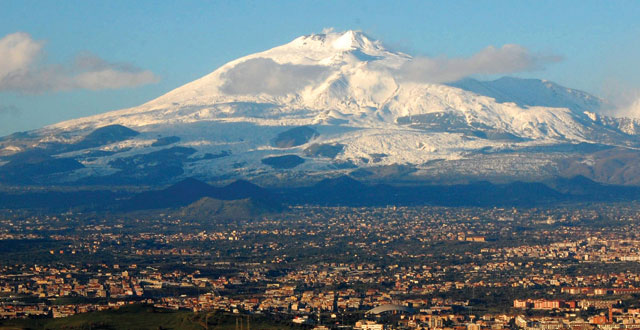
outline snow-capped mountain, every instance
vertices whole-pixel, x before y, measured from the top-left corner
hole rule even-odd
[[[591,95],[546,81],[528,79],[504,78],[489,82],[468,79],[448,84],[428,84],[405,80],[399,72],[412,56],[388,50],[361,32],[348,31],[302,36],[287,44],[229,62],[211,73],[140,106],[59,123],[35,131],[7,136],[0,141],[1,178],[11,182],[18,174],[23,182],[76,182],[93,183],[134,182],[162,183],[188,176],[216,180],[238,177],[272,182],[287,179],[299,181],[348,173],[373,179],[398,176],[408,180],[454,181],[462,178],[523,179],[561,175],[577,163],[595,167],[599,160],[592,155],[605,149],[633,150],[640,145],[637,121],[606,117],[595,114],[607,103]]]

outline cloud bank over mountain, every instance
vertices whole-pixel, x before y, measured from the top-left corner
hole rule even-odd
[[[426,83],[443,83],[452,82],[472,75],[481,74],[493,75],[498,74],[506,74],[543,69],[546,64],[562,61],[562,56],[539,54],[535,53],[522,46],[515,44],[507,44],[499,48],[489,46],[468,58],[426,57],[417,57],[401,66],[398,72],[399,77],[407,81]]]
[[[629,102],[617,109],[615,114],[619,116],[629,117],[634,118],[640,118],[640,95],[634,98],[634,100]]]
[[[248,60],[237,65],[231,70],[225,73],[224,77],[226,80],[225,84],[221,88],[223,92],[231,94],[257,94],[264,93],[274,95],[284,95],[288,93],[294,92],[303,86],[319,80],[323,77],[326,70],[323,66],[315,65],[306,65],[280,64],[269,58],[256,58]]]

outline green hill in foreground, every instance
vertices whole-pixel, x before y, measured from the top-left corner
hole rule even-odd
[[[241,219],[249,219],[263,215],[280,211],[279,206],[275,206],[263,201],[251,198],[247,198],[243,199],[226,201],[207,197],[203,197],[197,201],[183,208],[176,212],[176,216],[189,220],[196,221],[231,221]]]
[[[244,325],[243,329],[247,329],[247,317],[252,330],[263,329],[267,330],[278,329],[304,329],[285,320],[277,321],[266,316],[250,315],[238,315],[224,312],[198,313],[186,311],[176,311],[156,308],[145,305],[131,305],[114,310],[86,313],[58,319],[0,320],[0,329],[151,329],[155,330],[164,329],[192,329],[196,330],[207,329],[206,321],[209,329],[230,330],[236,329],[236,323],[242,319]]]

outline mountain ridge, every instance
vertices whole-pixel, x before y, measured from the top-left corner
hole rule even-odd
[[[189,178],[171,186],[142,192],[102,190],[81,187],[75,190],[38,190],[15,192],[0,191],[0,208],[21,212],[27,209],[37,212],[49,212],[53,211],[89,213],[96,212],[134,213],[145,212],[162,212],[197,220],[219,220],[248,219],[270,213],[276,213],[302,205],[337,206],[369,206],[382,207],[390,205],[402,206],[497,207],[537,207],[598,202],[640,202],[640,187],[601,184],[584,177],[557,178],[543,182],[530,182],[516,181],[508,183],[496,184],[486,181],[476,181],[463,184],[438,185],[432,184],[394,185],[361,182],[348,176],[341,176],[301,187],[265,188],[246,182],[239,184],[252,186],[257,193],[242,189],[238,191],[233,184],[222,186],[211,186],[197,179]]]

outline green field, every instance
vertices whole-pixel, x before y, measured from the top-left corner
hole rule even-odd
[[[187,311],[175,311],[155,308],[151,306],[139,305],[130,305],[114,310],[86,313],[58,319],[0,320],[0,329],[151,329],[155,330],[164,329],[171,329],[200,330],[204,329],[235,330],[237,323],[242,322],[244,330],[248,330],[248,325],[255,330],[263,329],[267,330],[284,329],[304,329],[306,328],[291,323],[287,320],[275,320],[267,316],[247,315],[240,315],[222,312],[200,313],[195,313]]]

